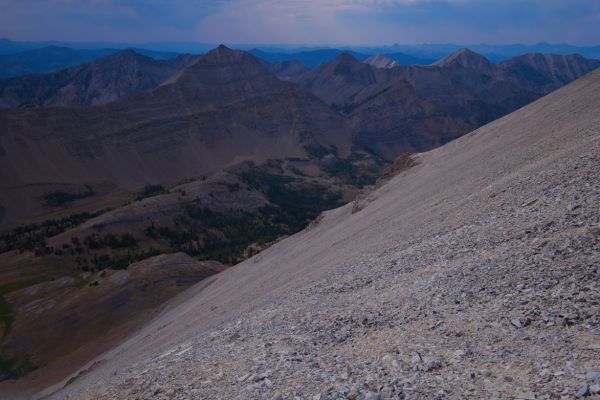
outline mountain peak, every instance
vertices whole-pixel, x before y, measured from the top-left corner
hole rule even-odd
[[[335,59],[340,62],[359,62],[350,52],[346,51],[343,52]]]
[[[451,53],[434,63],[433,66],[444,67],[460,67],[472,70],[481,73],[490,74],[494,68],[494,66],[486,57],[467,48],[461,48]]]
[[[221,44],[204,55],[201,59],[205,62],[213,63],[218,64],[224,63],[247,62],[258,62],[254,56],[244,51],[232,49],[222,44]]]

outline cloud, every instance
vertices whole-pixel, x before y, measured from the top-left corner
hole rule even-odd
[[[0,36],[24,40],[68,40],[137,41],[191,41],[237,43],[350,44],[387,44],[391,43],[448,42],[469,43],[486,41],[496,43],[550,41],[583,44],[595,44],[600,36],[600,2],[586,0],[133,0],[1,0],[3,11],[0,15]]]

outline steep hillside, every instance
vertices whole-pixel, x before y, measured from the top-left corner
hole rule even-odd
[[[600,67],[600,61],[586,59],[579,55],[560,56],[553,54],[531,53],[520,56],[498,63],[498,67],[511,77],[522,86],[529,87],[535,90],[549,91],[557,88],[599,67]]]
[[[220,47],[203,56],[195,63],[154,90],[136,95],[106,105],[91,107],[0,110],[0,201],[6,221],[32,211],[32,206],[20,211],[21,204],[29,204],[53,191],[62,191],[65,184],[81,186],[78,193],[92,193],[88,189],[101,182],[113,184],[113,190],[130,189],[136,190],[146,184],[175,184],[183,179],[204,176],[245,160],[261,162],[271,159],[306,155],[306,149],[318,148],[333,149],[343,158],[349,154],[351,139],[344,119],[311,94],[275,77],[253,55]]]
[[[179,275],[178,258],[166,257],[163,266],[173,273],[160,277],[160,285],[140,283],[155,281],[153,269],[137,267],[154,261],[155,256],[182,253],[201,261],[200,265],[231,265],[246,259],[283,238],[302,230],[323,211],[344,204],[361,184],[373,182],[383,167],[366,154],[353,153],[352,160],[342,160],[330,153],[317,157],[273,159],[262,165],[245,162],[213,175],[189,180],[170,188],[149,184],[133,196],[112,199],[112,203],[69,204],[32,222],[0,231],[0,381],[10,378],[36,379],[35,385],[60,380],[94,356],[107,335],[117,341],[136,328],[140,319],[133,318],[141,312],[151,313],[180,288],[205,279],[209,274],[193,269],[189,275]],[[48,199],[54,202],[66,201],[64,195],[56,193]],[[132,278],[127,287],[121,288],[123,276]],[[118,283],[103,278],[120,276]],[[63,341],[67,329],[72,340]],[[162,287],[170,288],[164,294]]]
[[[89,63],[65,69],[54,73],[23,76],[4,80],[0,80],[0,107],[37,106],[75,106],[96,105],[110,102],[126,96],[148,90],[156,87],[177,72],[195,61],[194,57],[188,55],[180,56],[170,60],[157,60],[137,53],[131,50],[125,50]]]
[[[192,287],[146,327],[117,348],[103,355],[74,378],[45,392],[57,391],[53,398],[106,399],[161,396],[179,398],[399,397],[550,398],[558,393],[572,398],[581,388],[584,397],[598,381],[600,293],[597,263],[600,252],[599,176],[600,158],[600,75],[597,71],[530,105],[431,152],[415,156],[415,165],[352,204],[328,212],[309,228],[219,275],[209,287]]]

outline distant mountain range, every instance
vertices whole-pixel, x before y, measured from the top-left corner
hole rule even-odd
[[[114,101],[125,96],[154,88],[181,69],[195,61],[195,57],[188,55],[183,55],[167,60],[157,60],[137,53],[131,50],[124,50],[91,62],[45,74],[37,74],[0,80],[0,107],[47,106],[73,106],[96,105]]]
[[[312,69],[337,57],[343,52],[348,52],[360,61],[375,56],[382,55],[403,65],[428,65],[461,48],[467,47],[493,62],[497,62],[529,53],[542,53],[562,55],[578,54],[591,59],[600,59],[600,46],[592,46],[582,47],[563,44],[551,44],[541,43],[533,45],[495,45],[479,44],[468,46],[449,44],[396,45],[373,47],[308,47],[235,45],[237,49],[246,50],[260,58],[271,63],[290,61],[298,61]],[[0,78],[55,71],[67,67],[90,61],[124,49],[132,49],[141,54],[158,59],[173,58],[182,53],[203,54],[215,46],[199,43],[94,43],[46,42],[17,42],[6,39],[0,39]]]
[[[110,102],[92,107],[4,109],[0,114],[0,184],[4,187],[19,187],[36,182],[66,182],[80,184],[110,182],[122,188],[135,189],[142,185],[160,182],[173,183],[179,179],[213,173],[243,160],[261,162],[275,158],[334,155],[344,158],[357,146],[388,160],[406,152],[419,152],[441,145],[526,104],[598,67],[600,62],[577,56],[531,54],[495,64],[471,50],[460,49],[430,66],[403,66],[380,69],[345,53],[311,71],[296,61],[267,63],[246,52],[221,46],[201,57],[183,56],[167,61],[158,61],[126,50],[91,63],[50,74],[0,80],[0,105],[86,106]]]
[[[563,56],[534,53],[510,59],[497,64],[468,49],[459,49],[430,66],[417,66],[381,68],[359,60],[345,52],[332,61],[302,75],[293,80],[347,116],[356,141],[384,158],[392,159],[400,153],[426,150],[443,144],[503,115],[515,110],[600,66],[600,62],[586,59],[580,56]]]
[[[57,71],[64,68],[77,65],[104,57],[111,54],[117,53],[121,50],[107,48],[92,50],[85,50],[54,46],[49,46],[12,54],[0,54],[0,79],[4,78]],[[157,59],[168,59],[173,58],[179,55],[178,53],[160,52],[143,49],[130,49],[135,51],[140,54]]]
[[[148,92],[141,93],[101,106],[82,108],[15,109],[2,111],[0,115],[0,145],[2,149],[0,183],[4,187],[42,181],[47,182],[68,181],[81,183],[103,181],[115,182],[122,187],[136,188],[145,183],[174,182],[182,178],[208,174],[245,159],[257,161],[280,157],[304,155],[306,146],[330,148],[333,144],[342,153],[347,153],[351,139],[345,132],[345,120],[312,94],[271,74],[258,59],[248,53],[220,47],[208,53],[164,84]],[[127,66],[131,61],[129,56],[119,58]],[[109,69],[119,71],[126,68],[114,66]],[[30,169],[32,159],[38,167]]]
[[[418,44],[408,45],[396,44],[380,46],[312,46],[280,45],[232,44],[233,47],[244,50],[258,49],[270,53],[292,53],[307,52],[317,50],[338,49],[344,51],[350,51],[366,55],[402,53],[419,59],[436,60],[451,52],[465,47],[477,52],[494,62],[528,53],[550,53],[562,55],[579,54],[587,58],[600,59],[600,45],[592,46],[579,46],[567,44],[542,43],[528,45],[520,44],[510,44],[498,45],[481,43],[475,44]],[[144,49],[161,52],[202,54],[215,47],[215,44],[193,42],[131,43],[101,42],[74,42],[54,41],[28,42],[14,41],[7,39],[0,39],[0,54],[9,54],[51,46],[57,46],[75,49],[125,49],[129,48]]]

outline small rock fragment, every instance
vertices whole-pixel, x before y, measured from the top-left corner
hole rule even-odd
[[[370,391],[371,392],[367,392],[364,398],[364,400],[379,400],[381,399],[380,395],[374,392]]]
[[[437,359],[433,358],[429,358],[425,360],[425,371],[430,371],[438,369],[442,367],[443,365],[441,361]]]
[[[588,371],[587,373],[586,371],[585,377],[586,381],[593,381],[600,378],[600,371]]]
[[[585,397],[585,396],[589,395],[590,391],[590,388],[588,384],[583,384],[579,390],[576,394],[576,397],[581,398]]]

